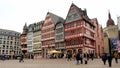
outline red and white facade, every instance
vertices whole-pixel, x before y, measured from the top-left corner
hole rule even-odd
[[[49,49],[50,48],[54,48],[55,47],[54,38],[54,26],[55,26],[51,18],[49,12],[46,17],[41,30],[41,36],[42,34],[41,38],[42,36],[41,42],[42,40],[42,45],[43,57],[46,57],[47,53]]]
[[[64,38],[65,36],[66,51],[69,51],[73,53],[77,51],[78,49],[82,51],[82,53],[87,53],[85,52],[90,53],[92,52],[92,54],[95,50],[95,41],[94,34],[95,36],[94,26],[91,22],[87,15],[86,10],[82,10],[76,6],[77,5],[72,4],[67,15],[66,20],[64,24],[64,35],[65,33]]]
[[[48,12],[44,21],[41,31],[41,36],[42,40],[41,38],[42,44],[42,55],[44,58],[47,57],[48,51],[56,49],[55,48],[55,26],[57,22],[60,22],[60,17],[52,13]]]

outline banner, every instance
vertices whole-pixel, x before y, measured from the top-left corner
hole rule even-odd
[[[117,47],[119,53],[120,51],[120,40],[117,40],[117,44],[118,46]]]
[[[114,38],[110,38],[111,46],[112,51],[113,50],[117,50],[118,46],[117,48],[117,43],[118,39]]]

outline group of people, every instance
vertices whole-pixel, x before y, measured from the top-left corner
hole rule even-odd
[[[0,56],[0,60],[4,60],[2,61],[6,60],[9,60],[10,58],[10,56],[5,55],[1,55],[3,56]]]
[[[94,55],[95,54],[91,53],[90,54],[86,53],[82,54],[82,52],[78,50],[78,52],[77,53],[73,53],[73,54],[69,52],[67,54],[67,60],[70,61],[71,61],[72,57],[75,61],[76,59],[76,65],[81,64],[79,63],[83,64],[83,61],[86,65],[87,64],[90,57],[93,61]]]
[[[115,54],[108,54],[104,53],[102,56],[102,60],[105,66],[106,64],[107,59],[108,61],[109,67],[113,66],[112,65],[112,59],[115,58],[115,62],[118,63],[118,60],[119,56],[117,52],[113,53]]]
[[[82,65],[84,61],[84,64],[87,64],[90,57],[92,61],[94,57],[94,54],[92,53],[89,54],[87,53],[82,54],[82,53],[78,51],[78,53],[76,55],[76,65],[80,64],[79,63],[80,60]]]
[[[73,54],[70,52],[67,53],[67,60],[70,61],[72,60],[72,58],[76,60],[76,65],[81,64],[79,63],[84,64],[82,63],[87,64],[90,57],[92,61],[94,58],[94,53],[89,53],[91,54],[85,53],[83,54],[82,52],[78,50],[78,52],[77,53],[73,53]],[[108,54],[104,53],[101,58],[102,58],[102,60],[105,66],[106,64],[107,59],[108,61],[109,67],[113,66],[112,65],[112,59],[114,58],[116,63],[118,63],[118,60],[119,56],[117,52],[113,53],[115,54]]]

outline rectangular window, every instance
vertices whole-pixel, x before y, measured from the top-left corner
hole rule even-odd
[[[90,35],[90,31],[86,29],[86,34]]]
[[[74,13],[73,16],[74,18],[78,18],[79,17],[77,13]]]
[[[2,44],[2,40],[0,38],[0,44]]]
[[[94,33],[91,32],[91,36],[94,37]]]
[[[77,22],[77,26],[80,26],[81,24],[81,22]]]
[[[72,19],[72,15],[69,15],[68,17],[68,21]]]
[[[11,37],[11,40],[13,40],[13,37]]]
[[[76,27],[76,22],[74,22],[74,27]]]

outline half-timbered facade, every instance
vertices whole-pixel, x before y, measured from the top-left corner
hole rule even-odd
[[[82,9],[77,7],[77,6],[72,3],[72,4],[67,15],[66,20],[64,24],[65,39],[66,49],[67,52],[71,52],[73,53],[77,51],[77,50],[81,50],[83,54],[84,53],[88,52],[86,53],[94,52],[95,48],[95,40],[94,36],[95,32],[94,29],[94,25],[92,24],[90,19],[88,18],[86,10],[82,10]]]
[[[41,38],[42,44],[42,50],[43,54],[42,52],[43,55],[41,55],[45,58],[46,58],[46,54],[47,56],[49,50],[51,50],[55,49],[55,25],[58,21],[59,23],[61,19],[62,18],[52,13],[48,12],[44,21],[41,31],[42,33],[41,34],[42,40]]]

